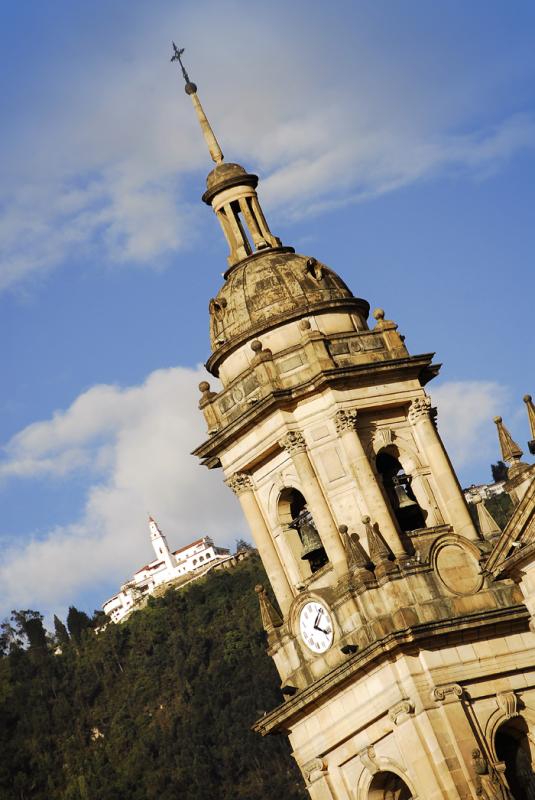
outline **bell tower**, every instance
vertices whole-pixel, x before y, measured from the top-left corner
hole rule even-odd
[[[208,469],[221,469],[227,486],[236,494],[265,567],[280,614],[263,586],[257,588],[269,649],[280,675],[283,703],[256,723],[259,734],[287,733],[312,798],[337,800],[392,797],[402,800],[509,796],[502,760],[484,725],[505,720],[504,702],[518,709],[518,687],[527,692],[525,675],[516,678],[516,663],[527,665],[532,688],[535,635],[529,632],[522,596],[512,580],[496,581],[483,568],[492,546],[476,528],[437,429],[437,415],[425,387],[439,373],[430,353],[411,355],[395,323],[378,307],[370,324],[368,302],[353,295],[338,274],[312,256],[300,255],[271,234],[256,193],[257,178],[236,164],[226,164],[186,70],[181,69],[215,165],[202,199],[213,207],[231,250],[223,285],[209,305],[212,352],[205,367],[222,385],[216,392],[203,380],[199,406],[206,420],[208,438],[193,452]],[[482,785],[494,785],[504,794],[477,794]]]

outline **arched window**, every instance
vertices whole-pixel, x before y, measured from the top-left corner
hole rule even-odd
[[[533,755],[531,751],[527,725],[524,719],[520,717],[514,717],[499,728],[496,734],[495,745],[496,752],[499,760],[505,763],[505,777],[515,800],[535,800],[535,775],[533,769]]]
[[[370,785],[368,796],[368,800],[410,800],[413,796],[410,790],[404,781],[396,774],[392,772],[387,771],[376,773]]]
[[[296,532],[292,539],[292,550],[302,565],[308,564],[310,568],[308,574],[313,574],[328,562],[328,558],[313,518],[307,506],[305,498],[297,489],[287,488],[281,492],[279,499],[279,518],[284,527],[291,533]],[[301,572],[305,578],[306,572]]]
[[[376,460],[377,470],[382,480],[385,491],[401,531],[406,532],[426,527],[425,519],[426,515],[418,503],[411,487],[411,476],[406,474],[398,458],[385,450],[378,452]]]

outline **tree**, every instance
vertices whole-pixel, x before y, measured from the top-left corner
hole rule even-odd
[[[70,643],[70,638],[66,627],[64,623],[54,614],[54,627],[56,643],[62,648],[66,646]]]
[[[241,551],[253,551],[254,547],[248,542],[242,538],[238,538],[236,541],[236,545],[235,552],[237,553]]]
[[[38,612],[28,609],[29,610],[12,611],[11,619],[14,624],[16,632],[19,638],[26,641],[30,649],[42,651],[46,651],[47,645],[47,641],[46,632],[43,625],[43,616]]]
[[[508,480],[508,469],[505,463],[501,459],[495,464],[491,464],[491,469],[493,481],[496,483],[499,482]]]
[[[91,621],[88,615],[84,612],[79,610],[73,606],[70,605],[67,618],[67,627],[71,637],[78,645],[81,641],[83,632],[89,628],[91,624]]]

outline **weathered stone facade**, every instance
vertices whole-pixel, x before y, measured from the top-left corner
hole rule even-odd
[[[524,464],[510,482],[518,506],[508,528],[500,534],[487,519],[482,534],[473,524],[461,489],[437,430],[436,412],[424,387],[439,373],[431,354],[410,355],[395,323],[377,308],[374,328],[368,325],[369,303],[354,297],[336,273],[314,259],[297,255],[271,235],[256,196],[256,178],[235,165],[223,165],[222,158],[210,175],[206,198],[219,216],[231,253],[223,287],[210,304],[212,351],[206,368],[221,380],[222,390],[215,392],[203,381],[200,404],[210,437],[194,452],[208,468],[221,468],[243,509],[281,611],[280,617],[262,587],[257,587],[271,655],[278,669],[285,701],[255,724],[258,733],[287,733],[312,799],[330,800],[535,797],[535,784],[531,775],[531,749],[535,747],[535,634],[529,619],[535,612],[535,550],[533,469]],[[328,644],[306,642],[302,623],[312,604],[319,610],[311,623]]]

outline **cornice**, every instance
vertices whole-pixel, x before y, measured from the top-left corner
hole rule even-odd
[[[457,638],[465,644],[470,641],[469,636],[470,631],[474,631],[474,636],[480,639],[482,630],[488,627],[492,628],[494,636],[499,635],[502,628],[509,634],[528,629],[529,614],[525,606],[521,604],[500,609],[494,609],[445,620],[435,621],[409,627],[402,631],[394,632],[375,642],[326,674],[257,721],[252,727],[254,731],[263,735],[288,731],[297,720],[305,716],[311,707],[339,692],[343,685],[353,681],[369,670],[370,665],[384,660],[391,660],[396,651],[400,653],[409,649],[423,646],[426,641],[432,641],[434,649],[438,644],[437,637],[447,637],[448,643],[454,644]]]
[[[368,386],[388,380],[393,381],[398,376],[402,375],[404,379],[418,378],[426,369],[436,369],[437,374],[440,366],[431,364],[434,353],[423,354],[385,361],[379,361],[334,368],[320,372],[299,384],[285,389],[277,389],[247,409],[230,423],[193,450],[192,454],[204,460],[217,458],[219,453],[240,435],[256,425],[263,418],[274,411],[298,400],[310,394],[344,381],[351,380],[353,386]],[[394,405],[400,405],[398,400]]]

